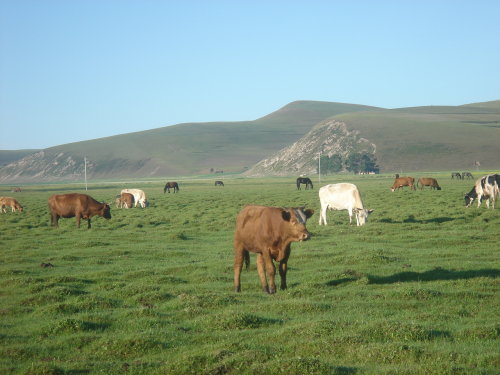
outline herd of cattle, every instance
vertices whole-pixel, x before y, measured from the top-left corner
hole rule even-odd
[[[250,259],[249,252],[257,253],[256,264],[263,292],[271,294],[276,292],[275,278],[276,270],[274,261],[279,262],[278,268],[281,279],[281,289],[286,289],[287,262],[291,251],[291,243],[308,240],[311,236],[306,227],[306,221],[314,214],[314,210],[302,208],[284,208],[253,205],[246,205],[237,216],[234,240],[234,291],[241,292],[240,276],[244,262],[248,269]],[[320,209],[319,225],[327,225],[326,216],[327,210],[347,210],[351,224],[354,213],[358,227],[367,223],[368,216],[373,210],[365,209],[358,188],[352,183],[338,183],[324,186],[319,189]],[[90,229],[92,216],[100,216],[111,220],[110,206],[106,203],[101,203],[86,194],[72,193],[51,196],[48,200],[52,226],[57,227],[59,218],[75,218],[79,228],[81,219],[87,220]],[[476,200],[479,207],[484,200],[489,209],[490,201],[494,209],[496,198],[500,193],[500,174],[489,174],[478,179],[470,192],[465,195],[466,208]],[[128,208],[140,206],[144,209],[147,205],[146,195],[142,189],[123,189],[116,201],[117,207]],[[0,197],[0,211],[6,213],[6,207],[11,207],[12,211],[23,211],[23,208],[14,197]],[[391,192],[406,186],[412,190],[416,190],[414,177],[396,177]],[[434,178],[419,178],[417,184],[422,188],[427,185],[432,189],[442,190]],[[297,188],[300,189],[300,184],[306,184],[306,189],[314,187],[310,179],[300,177],[297,181]],[[165,185],[164,193],[173,189],[174,193],[180,191],[177,182],[169,182]],[[224,186],[220,181],[216,181],[215,186]]]

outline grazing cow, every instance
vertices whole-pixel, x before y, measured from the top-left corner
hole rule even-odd
[[[134,197],[132,194],[128,193],[122,193],[116,200],[116,204],[117,208],[127,208],[125,209],[132,208],[134,205]]]
[[[455,172],[451,173],[451,179],[455,179],[455,178],[459,180],[463,179],[462,178],[461,174],[458,172]]]
[[[319,194],[321,209],[319,221],[319,225],[327,225],[326,215],[327,209],[336,210],[348,210],[350,222],[352,224],[352,216],[354,211],[356,216],[357,226],[365,225],[369,214],[374,210],[364,209],[360,194],[356,186],[350,183],[339,183],[337,184],[331,184],[324,186],[319,189]]]
[[[409,186],[410,188],[410,190],[416,190],[413,177],[401,177],[396,179],[395,180],[393,186],[391,187],[391,191],[393,192],[398,189],[405,186]]]
[[[21,192],[21,188],[19,187],[14,187],[16,188],[12,188],[11,192]]]
[[[469,172],[463,172],[461,178],[464,179],[467,177],[467,179],[473,179],[473,175]]]
[[[167,182],[164,188],[164,193],[166,192],[170,193],[170,189],[172,188],[174,192],[174,193],[179,191],[179,187],[177,182]]]
[[[424,186],[428,186],[432,189],[442,190],[441,189],[441,188],[438,184],[436,179],[432,178],[420,177],[417,183],[417,187],[420,184],[421,191],[424,187]]]
[[[12,211],[13,212],[17,211],[22,212],[23,208],[19,202],[14,198],[10,197],[0,197],[0,210],[3,214],[7,212],[6,207],[10,207]]]
[[[310,239],[310,235],[305,226],[306,220],[312,216],[314,211],[310,209],[298,208],[284,208],[250,205],[243,208],[237,217],[234,241],[234,251],[235,255],[234,266],[234,288],[236,292],[240,292],[240,276],[244,260],[247,269],[250,261],[249,252],[257,253],[257,268],[263,292],[271,294],[276,292],[275,277],[276,270],[273,261],[279,262],[279,270],[282,290],[287,288],[286,280],[287,264],[291,251],[291,243]]]
[[[143,190],[137,189],[122,189],[120,194],[127,193],[132,194],[134,198],[134,207],[137,207],[138,203],[142,208],[145,208],[147,204],[146,200],[146,196]]]
[[[300,190],[302,190],[301,189],[300,185],[303,184],[307,185],[305,187],[306,191],[310,186],[310,189],[313,189],[313,184],[309,177],[298,177],[296,181],[297,189]]]
[[[71,193],[70,194],[54,195],[48,199],[48,203],[51,214],[51,220],[52,226],[58,227],[58,221],[60,217],[69,218],[76,217],[77,228],[80,228],[80,219],[82,218],[88,220],[88,228],[91,228],[91,217],[96,216],[101,216],[107,219],[111,219],[110,206],[106,203],[101,203],[86,194]]]
[[[474,186],[470,192],[464,196],[466,207],[470,207],[470,206],[476,198],[478,202],[477,207],[480,207],[483,200],[486,200],[486,205],[488,209],[491,200],[492,204],[492,208],[495,208],[496,197],[500,194],[500,174],[492,174],[481,177],[477,180]]]
[[[217,180],[219,181],[215,181],[215,186],[220,186],[224,187],[224,185],[223,181]]]

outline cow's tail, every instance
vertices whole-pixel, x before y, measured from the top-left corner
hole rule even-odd
[[[250,265],[250,256],[249,251],[247,251],[245,250],[243,255],[244,257],[245,268],[248,269]]]

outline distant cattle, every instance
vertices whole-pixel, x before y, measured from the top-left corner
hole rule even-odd
[[[437,180],[433,178],[420,177],[417,183],[417,187],[420,183],[420,187],[421,191],[424,187],[424,186],[428,186],[432,189],[442,190],[441,189],[441,188],[438,184]]]
[[[122,193],[116,200],[116,204],[117,208],[127,208],[125,209],[132,208],[134,205],[134,197],[132,194],[128,193]]]
[[[457,179],[461,180],[462,179],[462,175],[458,172],[455,172],[451,173],[451,179]]]
[[[21,192],[21,188],[19,187],[14,187],[16,188],[12,188],[11,191],[12,192]]]
[[[281,289],[287,289],[286,278],[287,264],[291,251],[291,243],[310,239],[310,235],[305,226],[306,220],[312,216],[314,211],[310,209],[298,208],[284,208],[250,205],[243,208],[237,217],[234,241],[234,288],[236,292],[240,292],[240,275],[244,261],[248,269],[250,259],[249,252],[257,253],[257,268],[263,292],[271,294],[276,292],[275,277],[276,270],[273,261],[279,262],[279,272],[281,279]]]
[[[174,194],[175,193],[179,191],[179,187],[177,182],[167,182],[164,188],[164,193],[166,192],[170,193],[170,189],[173,189]]]
[[[49,198],[48,201],[51,217],[51,222],[53,226],[58,227],[58,222],[59,218],[69,218],[76,217],[76,222],[78,229],[80,226],[80,221],[82,218],[88,220],[88,228],[91,228],[91,218],[94,216],[100,216],[106,219],[111,219],[110,206],[106,203],[101,203],[86,194],[70,193],[71,194],[54,195]]]
[[[470,207],[474,200],[477,200],[477,207],[480,207],[483,200],[485,200],[488,209],[491,201],[492,205],[492,208],[495,208],[496,197],[500,194],[500,174],[491,174],[482,177],[476,181],[475,185],[470,192],[464,196],[466,207]]]
[[[146,196],[143,190],[137,189],[122,189],[120,194],[127,193],[132,194],[134,198],[134,207],[137,207],[138,203],[142,208],[145,208],[147,204],[146,200]]]
[[[12,212],[18,211],[21,212],[23,211],[23,208],[19,202],[14,198],[10,197],[0,197],[0,210],[3,214],[7,212],[6,207],[10,207]]]
[[[461,177],[463,178],[461,179],[465,179],[467,176],[467,179],[473,179],[473,175],[469,172],[463,172]]]
[[[313,184],[310,178],[304,177],[299,177],[298,179],[297,177],[296,183],[297,189],[300,190],[301,188],[301,184],[305,184],[306,185],[305,188],[306,190],[310,188],[311,189],[313,189]]]
[[[331,184],[321,187],[319,191],[319,195],[321,207],[319,222],[319,225],[327,225],[326,214],[328,209],[333,210],[347,210],[349,215],[350,223],[352,223],[352,215],[355,214],[358,227],[366,223],[369,214],[373,212],[373,210],[365,209],[359,192],[356,186],[350,183],[339,183],[337,184]]]
[[[402,177],[395,179],[395,180],[392,187],[391,186],[391,191],[393,192],[398,189],[405,186],[409,186],[411,191],[412,190],[416,190],[415,186],[414,179],[413,177]]]
[[[224,185],[223,181],[217,180],[219,181],[215,181],[215,186],[220,186],[224,187]]]

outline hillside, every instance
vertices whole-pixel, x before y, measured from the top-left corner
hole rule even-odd
[[[46,149],[10,164],[0,169],[0,183],[40,181],[71,180],[83,178],[83,162],[85,155],[89,161],[88,168],[88,178],[109,178],[188,175],[209,173],[211,168],[233,173],[243,171],[265,157],[293,142],[305,134],[317,123],[323,119],[340,113],[373,110],[375,107],[339,103],[299,101],[291,103],[264,117],[253,121],[235,122],[192,123],[171,126],[145,131],[63,145]]]
[[[477,161],[482,168],[493,169],[500,167],[500,148],[498,144],[500,137],[500,101],[486,102],[455,107],[441,106],[406,108],[389,110],[381,109],[365,112],[339,114],[320,123],[299,140],[258,163],[244,174],[251,176],[304,174],[316,174],[319,153],[330,156],[337,154],[345,158],[350,152],[361,152],[374,154],[382,171],[390,171],[405,172],[423,170],[465,170],[474,168]]]
[[[253,121],[180,124],[156,129],[52,147],[27,156],[0,168],[0,183],[83,179],[83,158],[88,157],[88,178],[160,177],[208,174],[212,170],[222,170],[226,173],[240,173],[246,171],[250,174],[263,175],[277,175],[314,173],[319,150],[330,155],[339,152],[345,154],[361,148],[374,154],[382,172],[430,170],[471,170],[477,160],[483,169],[500,169],[500,151],[500,101],[454,106],[440,106],[386,109],[350,104],[307,101],[299,101],[291,103],[268,115]]]

